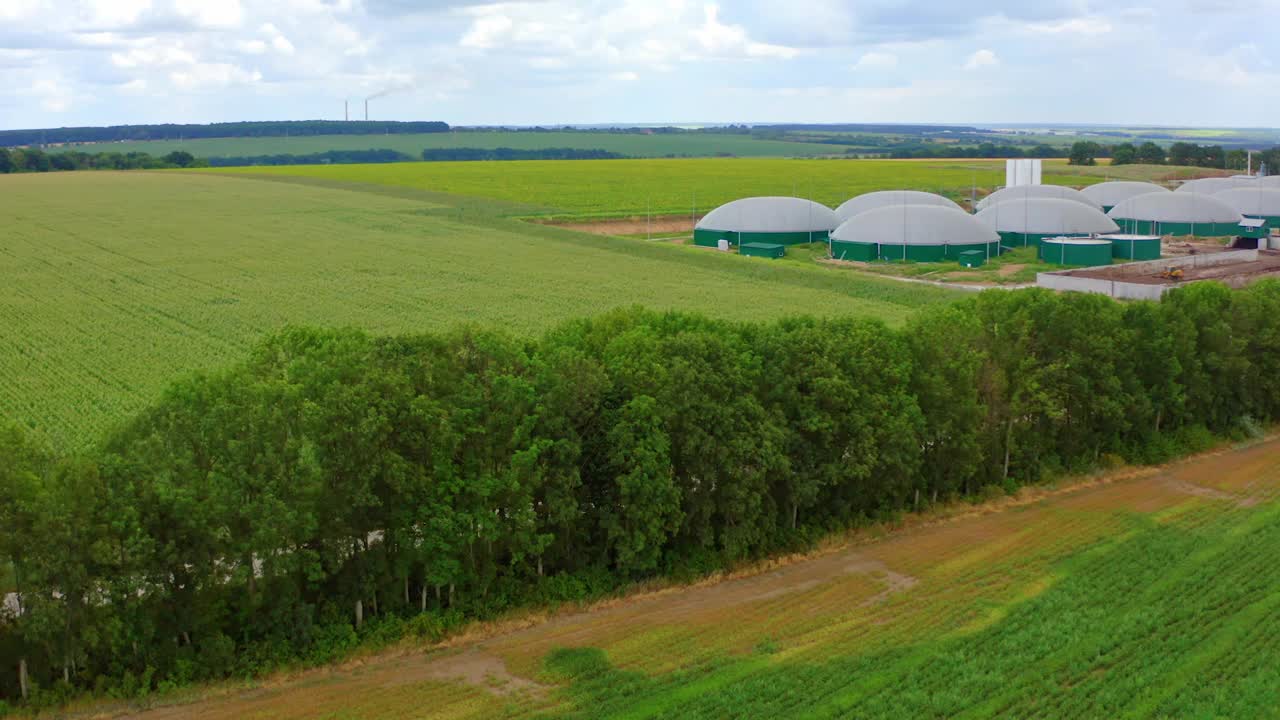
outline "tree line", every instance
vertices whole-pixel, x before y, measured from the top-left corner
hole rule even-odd
[[[1021,146],[1005,144],[982,143],[977,145],[967,145],[928,143],[910,143],[890,150],[888,157],[896,159],[967,158],[1015,159],[1020,158],[1061,158],[1067,156],[1067,150],[1044,144],[1029,146]]]
[[[1184,142],[1176,142],[1165,148],[1151,141],[1136,145],[1128,143],[1105,145],[1090,141],[1078,141],[1072,145],[1068,153],[1070,165],[1094,165],[1098,157],[1110,157],[1113,165],[1141,164],[1187,166],[1218,169],[1245,170],[1249,168],[1248,151],[1240,149],[1226,150],[1220,145],[1201,145]],[[1280,172],[1280,147],[1274,147],[1268,150],[1254,152],[1253,170],[1257,172],[1261,163],[1265,163],[1272,173]]]
[[[87,153],[75,151],[59,153],[47,153],[37,148],[24,148],[14,149],[0,148],[0,174],[34,172],[66,171],[95,169],[121,170],[179,168],[208,166],[209,162],[196,158],[186,151],[175,151],[159,157],[141,152],[118,153],[114,152]]]
[[[447,132],[452,130],[447,123],[435,121],[398,122],[392,121],[342,121],[311,120],[297,121],[234,122],[205,124],[156,124],[40,129],[0,130],[0,146],[39,146],[53,144],[162,140],[183,140],[213,138],[258,137],[279,137],[325,135],[415,134]]]
[[[421,157],[424,161],[496,161],[519,160],[570,160],[593,159],[626,159],[631,157],[620,153],[599,149],[573,148],[565,147],[555,148],[515,149],[506,147],[490,148],[428,148],[422,152]]]
[[[365,164],[388,163],[412,161],[412,156],[393,150],[384,148],[361,150],[335,150],[306,154],[282,154],[247,156],[216,156],[206,159],[210,167],[269,166],[332,164]]]
[[[7,561],[20,606],[0,619],[0,701],[50,704],[84,691],[125,698],[192,681],[255,675],[285,663],[325,663],[353,647],[414,634],[434,639],[468,618],[487,618],[514,606],[588,599],[652,576],[689,577],[776,551],[802,549],[827,533],[958,498],[982,497],[1062,474],[1132,462],[1158,462],[1211,444],[1215,435],[1249,436],[1280,416],[1280,282],[1265,281],[1238,292],[1208,282],[1179,289],[1158,304],[1034,290],[984,293],[954,306],[928,309],[899,331],[875,320],[792,318],[765,324],[724,322],[686,313],[627,309],[566,323],[534,340],[470,326],[439,334],[375,337],[354,330],[286,329],[260,343],[243,364],[177,381],[156,403],[82,453],[60,455],[42,444],[38,433],[11,424],[0,431],[0,563]]]

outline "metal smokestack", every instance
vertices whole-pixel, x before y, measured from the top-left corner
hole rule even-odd
[[[364,102],[364,108],[365,112],[364,117],[365,121],[369,121],[368,102],[367,97]]]
[[[349,121],[349,101],[344,100],[344,121]]]

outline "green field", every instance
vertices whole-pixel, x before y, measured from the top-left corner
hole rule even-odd
[[[0,415],[40,428],[59,444],[79,445],[157,396],[181,372],[223,366],[242,358],[250,344],[265,333],[291,323],[358,327],[381,333],[443,328],[462,322],[490,323],[533,334],[559,321],[629,304],[696,310],[723,317],[744,319],[793,313],[873,315],[898,324],[920,306],[953,299],[953,293],[818,268],[780,266],[683,247],[593,236],[496,217],[484,203],[451,207],[449,197],[390,187],[364,192],[197,174],[87,172],[0,176],[0,213],[6,229],[0,243]]]
[[[780,157],[838,155],[844,153],[846,147],[837,145],[757,139],[745,135],[717,134],[666,134],[644,135],[628,133],[582,132],[528,132],[486,131],[418,134],[358,135],[329,135],[294,137],[225,138],[92,143],[50,149],[54,151],[78,150],[88,152],[113,151],[119,152],[140,151],[159,156],[175,150],[185,150],[199,157],[251,156],[285,154],[303,155],[333,150],[391,149],[416,157],[429,148],[539,149],[550,148],[600,149],[633,157],[700,156],[704,157],[725,154],[742,157]]]
[[[703,213],[729,200],[758,195],[792,195],[809,198],[834,208],[855,195],[875,190],[909,188],[939,192],[957,198],[967,198],[974,187],[990,189],[1005,182],[1004,161],[945,161],[752,159],[648,160],[554,161],[435,163],[402,163],[387,165],[302,166],[216,169],[207,172],[264,176],[310,178],[324,181],[355,182],[499,199],[533,206],[528,214],[550,214],[584,218],[663,214]],[[1066,164],[1050,164],[1045,183],[1083,185],[1103,180],[1068,173]]]

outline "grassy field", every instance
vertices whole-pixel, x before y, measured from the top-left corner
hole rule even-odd
[[[957,297],[950,292],[809,267],[782,266],[690,248],[593,236],[496,217],[489,203],[449,205],[450,198],[409,189],[377,187],[368,192],[195,174],[87,172],[0,176],[0,277],[0,415],[44,430],[57,444],[80,445],[152,399],[178,374],[237,361],[260,335],[290,323],[361,327],[377,333],[438,329],[464,322],[488,323],[531,334],[560,321],[630,304],[701,311],[720,317],[745,319],[793,313],[868,315],[898,324],[920,307]]]
[[[793,195],[810,198],[833,208],[853,196],[875,190],[905,188],[929,190],[961,198],[968,197],[973,187],[989,188],[1005,183],[1004,161],[801,160],[797,159],[657,159],[645,160],[483,162],[370,165],[302,166],[216,169],[207,172],[261,176],[313,178],[319,180],[365,183],[499,199],[536,206],[542,213],[582,218],[705,212],[729,200],[755,195]],[[1065,162],[1047,166],[1046,183],[1081,185],[1102,181],[1101,177],[1068,174]]]
[[[591,132],[512,132],[494,131],[388,135],[342,135],[291,137],[238,138],[139,141],[85,144],[50,150],[113,151],[120,152],[139,151],[160,155],[176,150],[185,150],[199,157],[250,156],[284,154],[308,154],[334,150],[392,149],[417,158],[427,148],[485,148],[541,149],[550,148],[601,149],[634,157],[697,156],[706,157],[722,154],[744,157],[784,157],[838,155],[844,153],[845,146],[827,144],[757,139],[740,135],[696,134],[650,135]]]
[[[205,701],[136,715],[140,720],[275,718],[660,718],[1247,718],[1276,717],[1280,686],[1280,583],[1280,441],[1271,441],[1161,469],[1130,471],[1107,481],[1064,490],[1029,490],[1000,510],[954,511],[948,521],[912,521],[875,541],[870,532],[803,561],[783,563],[733,579],[636,597],[534,623],[513,621],[507,629],[430,653],[405,651]]]

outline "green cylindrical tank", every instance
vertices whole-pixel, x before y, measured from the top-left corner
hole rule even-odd
[[[1040,259],[1045,262],[1059,265],[1092,266],[1109,265],[1112,261],[1112,241],[1103,239],[1059,238],[1046,238],[1040,244]]]
[[[1161,258],[1161,237],[1157,236],[1141,235],[1114,234],[1099,236],[1099,239],[1110,240],[1112,244],[1112,252],[1113,258],[1129,260],[1152,260]]]
[[[1048,233],[1024,233],[1003,231],[998,233],[1001,238],[1001,242],[1005,247],[1015,248],[1027,246],[1038,246],[1046,239],[1061,237],[1060,235]]]

